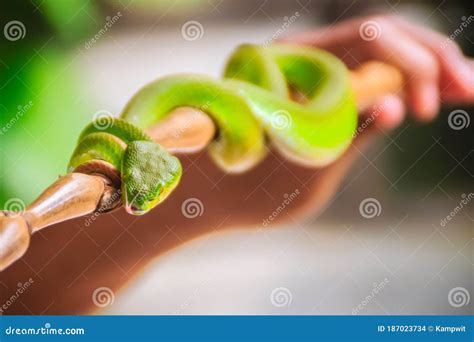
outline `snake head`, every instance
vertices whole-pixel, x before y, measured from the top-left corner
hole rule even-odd
[[[153,142],[145,141],[133,141],[126,148],[122,161],[122,199],[128,213],[135,215],[141,215],[146,213],[164,200],[178,184],[181,176],[182,170],[181,165],[178,159],[170,154],[159,145]]]

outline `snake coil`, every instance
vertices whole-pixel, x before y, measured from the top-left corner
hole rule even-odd
[[[114,174],[121,182],[122,200],[128,211],[134,214],[143,214],[166,198],[178,183],[182,172],[179,161],[154,142],[142,131],[156,124],[174,109],[181,107],[195,107],[209,115],[218,127],[218,134],[208,147],[211,158],[226,172],[243,172],[256,165],[266,154],[266,138],[286,157],[301,164],[317,167],[327,165],[340,156],[350,143],[357,123],[355,101],[350,89],[348,71],[342,62],[327,52],[307,47],[283,45],[264,47],[246,44],[237,48],[228,61],[222,81],[198,75],[174,75],[159,79],[147,85],[136,93],[127,105],[119,119],[108,118],[106,122],[93,122],[83,130],[69,164],[69,171],[101,172],[112,169]],[[294,102],[290,96],[296,92],[303,94],[305,101],[301,103]]]

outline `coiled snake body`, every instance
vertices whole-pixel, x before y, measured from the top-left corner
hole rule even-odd
[[[355,101],[351,92],[347,70],[344,64],[331,54],[317,49],[283,45],[264,47],[252,45],[241,45],[230,58],[224,71],[224,79],[218,80],[196,75],[175,75],[156,80],[143,88],[131,99],[119,119],[110,118],[105,122],[93,122],[83,130],[69,164],[69,171],[77,171],[100,160],[113,166],[121,178],[122,202],[131,214],[143,214],[165,199],[178,183],[182,172],[179,160],[167,152],[142,131],[157,123],[173,110],[179,107],[195,107],[208,114],[218,127],[218,135],[208,147],[212,159],[227,172],[242,172],[256,165],[266,154],[266,137],[287,158],[311,166],[323,166],[335,160],[350,144],[357,122]],[[292,89],[304,95],[306,102],[302,104],[291,100]]]

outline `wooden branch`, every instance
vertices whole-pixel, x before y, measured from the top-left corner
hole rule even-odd
[[[50,225],[77,217],[93,213],[97,211],[104,212],[112,209],[120,205],[120,196],[116,196],[119,186],[102,174],[71,173],[61,177],[49,187],[22,213],[0,212],[0,272],[23,255],[29,246],[30,235]],[[153,139],[172,153],[192,153],[204,149],[210,142],[216,134],[216,128],[212,120],[203,112],[195,108],[183,107],[175,110],[159,123],[147,131]],[[350,80],[360,109],[364,109],[378,97],[400,91],[403,84],[403,77],[396,68],[379,62],[368,62],[350,74]]]
[[[396,67],[377,61],[370,61],[365,63],[358,68],[350,72],[350,76],[351,86],[356,98],[357,105],[360,111],[367,109],[367,107],[373,104],[379,98],[388,94],[396,94],[403,90],[403,85],[404,79],[402,74]]]

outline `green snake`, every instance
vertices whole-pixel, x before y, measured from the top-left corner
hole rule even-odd
[[[112,166],[121,181],[121,199],[128,212],[142,215],[164,200],[179,183],[182,171],[179,160],[150,139],[144,130],[156,124],[177,107],[194,107],[206,113],[215,123],[218,133],[208,147],[209,154],[219,167],[228,172],[243,172],[255,166],[267,153],[267,139],[287,158],[306,165],[317,167],[325,166],[338,158],[351,142],[357,123],[355,100],[350,88],[348,70],[340,60],[326,51],[306,47],[286,45],[276,45],[265,47],[247,44],[238,47],[231,56],[226,66],[223,79],[218,80],[194,74],[168,76],[157,80],[145,86],[133,96],[119,118],[108,118],[103,122],[94,121],[84,129],[69,163],[68,171],[95,170],[98,161]],[[291,95],[295,91],[304,95],[305,103],[298,103],[292,100]]]

